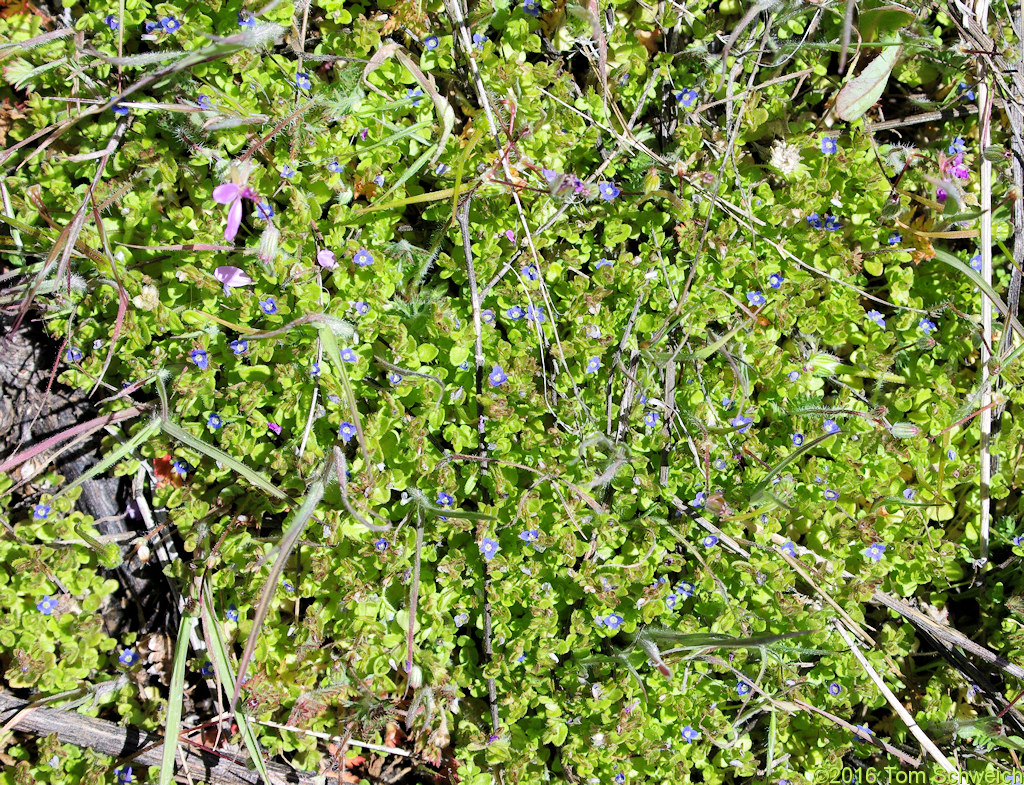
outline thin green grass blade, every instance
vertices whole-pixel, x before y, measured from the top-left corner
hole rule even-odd
[[[178,739],[181,726],[181,716],[183,701],[185,668],[187,660],[191,633],[197,621],[196,617],[183,614],[179,627],[168,699],[163,752],[159,781],[160,785],[170,785],[174,780],[174,767],[178,744]]]
[[[1008,321],[1009,325],[1019,336],[1024,337],[1024,327],[1013,315],[1009,313],[1006,305],[992,287],[975,271],[948,252],[935,247],[935,258],[953,268],[968,278],[972,283],[980,288],[990,300],[999,312],[1003,319]]]
[[[208,582],[203,584],[201,607],[206,644],[213,663],[219,687],[228,683],[234,683],[236,678],[233,672],[222,632],[216,620],[212,595]],[[235,711],[233,715],[244,740],[251,759],[264,782],[270,784],[271,780],[265,764],[264,756],[254,731],[243,712]]]

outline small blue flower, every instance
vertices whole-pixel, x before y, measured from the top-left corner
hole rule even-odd
[[[679,599],[677,593],[671,593],[666,596],[665,602],[666,606],[670,609],[674,609]]]
[[[695,592],[695,586],[691,583],[683,580],[676,588],[676,593],[683,597],[688,598],[693,596]]]
[[[702,543],[706,548],[710,548],[715,546],[719,542],[719,538],[714,535],[708,535],[703,538]]]
[[[840,428],[834,420],[830,419],[826,419],[823,423],[823,428],[827,434],[834,434],[839,432]]]
[[[275,212],[272,205],[267,201],[263,201],[256,204],[256,214],[259,219],[267,221],[275,215]]]
[[[195,349],[191,351],[190,356],[193,362],[202,370],[207,370],[209,362],[207,352],[202,349]]]
[[[728,411],[732,407],[733,403],[732,399],[726,396],[722,400],[722,404],[721,404],[724,409]]]
[[[659,412],[652,411],[647,413],[645,417],[645,424],[649,427],[654,427],[658,421],[659,417]]]
[[[784,279],[779,273],[775,273],[769,276],[768,283],[769,287],[773,289],[779,289],[784,282]]]
[[[489,324],[493,324],[495,320],[495,312],[491,309],[485,309],[481,314],[481,318],[483,322]]]
[[[558,175],[558,172],[554,170],[542,167],[541,172],[546,181],[550,183],[557,179]]]
[[[535,281],[539,279],[538,271],[535,265],[529,264],[521,269],[522,275],[530,281]]]
[[[227,620],[234,622],[238,622],[239,615],[238,610],[235,604],[231,604],[225,613]]]
[[[873,309],[867,312],[866,317],[874,322],[881,328],[885,329],[885,320],[883,315],[878,311]]]
[[[788,541],[782,545],[780,550],[791,557],[796,558],[796,552],[794,543],[792,541]]]
[[[836,696],[840,694],[842,690],[841,686],[836,682],[832,681],[828,686],[828,691],[831,695]]]
[[[738,433],[744,433],[748,431],[753,419],[740,415],[730,420],[731,425],[738,428]]]
[[[971,257],[970,262],[970,267],[976,271],[981,273],[982,267],[982,260],[980,252]]]
[[[793,444],[798,447],[803,445],[804,441],[804,435],[800,433],[794,433],[791,437]]]
[[[410,101],[414,107],[419,104],[421,99],[424,94],[422,90],[418,88],[407,88],[407,97],[414,100]]]
[[[213,676],[214,672],[214,668],[211,662],[208,659],[204,664],[200,670],[200,674],[205,677]]]
[[[525,313],[520,306],[516,305],[511,307],[506,311],[506,315],[510,318],[514,320],[522,319]]]
[[[955,451],[951,448],[947,450],[947,459],[953,461],[951,460],[956,460],[957,455]]]
[[[147,34],[152,32],[160,28],[160,24],[158,22],[146,21],[144,24],[144,29]]]
[[[823,229],[823,224],[820,217],[818,213],[814,212],[806,218],[807,222],[815,229]]]
[[[699,738],[700,733],[689,725],[685,725],[681,734],[684,741],[692,742]]]
[[[379,174],[373,178],[373,182],[379,187],[383,187],[385,183],[385,178],[383,174]]]
[[[281,171],[280,176],[284,178],[289,179],[293,178],[297,173],[287,164],[282,167]]]
[[[697,507],[704,507],[706,503],[706,494],[703,490],[696,493],[696,494],[693,500],[690,501],[690,506]]]
[[[342,167],[339,162],[335,159],[328,164],[328,170],[334,173],[339,173],[342,171]]]
[[[927,334],[935,330],[936,326],[934,322],[926,318],[922,318],[919,322],[919,328]]]
[[[341,353],[341,359],[346,362],[353,363],[357,362],[358,357],[351,348],[345,348]]]
[[[964,82],[960,82],[958,89],[962,97],[964,97],[971,101],[976,100],[975,92]]]
[[[624,618],[617,614],[613,613],[604,618],[604,625],[613,630],[617,630],[621,626],[624,621]]]
[[[135,664],[139,659],[139,655],[131,649],[125,649],[119,657],[119,662],[124,665],[129,667]]]
[[[794,382],[798,380],[801,375],[799,371],[793,370],[787,374],[787,377],[790,382]]]
[[[913,489],[909,488],[903,491],[903,497],[908,500],[913,500],[917,492]]]
[[[364,248],[357,251],[353,258],[353,261],[356,265],[364,267],[373,264],[374,260],[373,256]]]
[[[112,30],[119,30],[120,24],[116,16],[109,14],[103,20],[106,25]]]
[[[388,540],[382,537],[375,541],[374,540],[374,545],[375,549],[379,552],[383,552],[387,550],[389,546]]]
[[[369,305],[364,301],[356,301],[354,305],[356,312],[361,315],[366,315],[369,310]]]
[[[282,584],[287,592],[292,593],[295,591],[295,587],[287,580],[282,580]]]
[[[519,538],[525,542],[534,542],[538,540],[540,535],[538,530],[533,529],[531,530],[524,530],[519,533]]]
[[[675,98],[680,105],[686,109],[690,109],[694,108],[698,94],[698,90],[691,88],[689,89],[683,90],[675,94]]]
[[[47,519],[51,511],[51,505],[47,504],[38,504],[34,506],[33,513],[33,518],[36,520],[43,520]]]
[[[181,27],[181,23],[176,18],[171,16],[160,18],[160,25],[166,33],[174,33]]]
[[[52,615],[53,611],[57,608],[57,600],[45,594],[37,604],[37,610],[44,615]]]
[[[442,176],[448,172],[451,168],[446,164],[442,163],[438,164],[435,170],[435,174],[438,176]]]
[[[276,314],[277,310],[277,304],[272,296],[258,302],[263,312],[268,315]]]
[[[536,0],[524,0],[523,5],[523,10],[525,13],[534,17],[538,17],[540,13],[540,7]]]
[[[875,543],[868,548],[864,549],[863,553],[866,558],[874,560],[876,562],[880,562],[883,556],[887,546],[879,543]]]
[[[479,548],[484,558],[488,561],[494,557],[500,548],[499,542],[489,538],[485,538],[479,543]]]
[[[716,470],[721,471],[725,471],[728,466],[727,462],[723,459],[719,458],[714,461],[713,465]]]
[[[964,139],[958,136],[956,136],[948,147],[948,155],[952,156],[956,156],[957,154],[964,153],[966,149]]]
[[[825,224],[824,228],[828,231],[835,231],[840,229],[841,225],[838,218],[834,216],[827,214],[825,218]]]
[[[252,29],[256,26],[256,18],[247,11],[237,13],[237,20],[240,27]]]
[[[586,373],[596,373],[601,367],[601,363],[600,358],[595,356],[590,359],[586,367]]]
[[[192,467],[185,461],[181,460],[177,460],[172,463],[171,470],[172,472],[182,478],[185,478]]]
[[[825,499],[831,501],[837,500],[839,497],[839,493],[832,489],[826,489],[824,493]]]
[[[223,420],[219,415],[215,414],[211,414],[208,418],[207,423],[208,427],[214,430],[220,429],[223,424]]]
[[[531,305],[527,307],[526,317],[528,321],[535,321],[538,323],[543,323],[546,321],[546,317],[544,313],[544,306],[537,306]]]
[[[74,347],[71,347],[66,350],[65,356],[66,362],[77,362],[81,360],[83,356],[82,352],[78,348]]]
[[[202,110],[207,111],[211,110],[212,107],[210,99],[207,95],[203,94],[199,94],[196,98],[197,106]]]
[[[246,353],[248,348],[247,340],[243,339],[238,339],[231,341],[229,345],[232,350],[234,355],[240,355]]]
[[[307,72],[300,72],[296,74],[296,84],[299,89],[307,90],[311,88],[311,82]]]
[[[620,195],[621,190],[612,183],[610,182],[603,182],[598,185],[599,194],[603,200],[610,202]]]
[[[862,736],[865,738],[875,734],[868,727],[864,725],[859,724],[855,726],[855,734]]]
[[[314,362],[311,366],[310,371],[310,375],[314,377],[321,375],[321,370],[318,362]]]
[[[339,429],[339,435],[345,443],[348,443],[356,434],[355,426],[351,423],[346,421],[342,423]]]
[[[766,300],[761,291],[755,290],[756,291],[751,291],[746,294],[749,303],[754,306],[760,306],[765,304]]]
[[[393,371],[388,373],[387,377],[389,382],[395,386],[401,382],[403,377],[398,373]]]
[[[445,492],[439,492],[437,496],[436,504],[441,507],[450,507],[454,502],[454,498],[449,494]]]
[[[612,267],[614,262],[605,258],[601,258],[595,266],[595,269],[599,269],[604,266]]]
[[[888,245],[893,246],[897,245],[902,242],[902,237],[901,233],[897,231],[893,231],[890,235],[887,241]]]
[[[626,780],[626,774],[620,772],[615,775],[614,779],[617,785],[623,785]]]
[[[131,766],[126,766],[114,770],[115,780],[121,785],[127,785],[133,781],[132,774],[133,770]]]
[[[836,154],[837,148],[837,140],[834,138],[825,136],[821,139],[820,148],[822,153],[828,155]]]
[[[424,38],[424,45],[426,50],[433,50],[438,48],[439,44],[439,40],[437,36],[432,35]]]
[[[495,364],[488,378],[492,386],[498,387],[507,380],[507,376],[500,365]]]
[[[1013,546],[1021,546],[1024,542],[1024,536],[1019,536],[1019,535],[1012,538]]]
[[[736,690],[738,695],[742,697],[750,693],[752,689],[751,684],[741,680],[737,682]]]
[[[472,39],[473,43],[477,49],[482,50],[484,47],[485,42],[487,42],[488,38],[480,33],[474,33]]]

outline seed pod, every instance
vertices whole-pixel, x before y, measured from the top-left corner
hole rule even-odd
[[[917,426],[910,423],[896,423],[891,426],[890,432],[892,436],[898,439],[906,439],[913,438],[919,435],[922,430]]]

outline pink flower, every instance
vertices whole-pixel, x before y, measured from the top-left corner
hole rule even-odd
[[[276,435],[280,435],[282,431],[281,425],[274,423],[268,423],[268,429]]]
[[[222,283],[225,296],[229,295],[229,289],[254,283],[253,280],[239,268],[232,266],[223,266],[215,269],[214,274],[218,281]]]
[[[329,250],[325,249],[318,252],[317,257],[317,261],[320,266],[327,269],[334,269],[338,266],[334,253]]]
[[[242,219],[242,199],[247,198],[255,201],[256,193],[249,187],[240,187],[234,183],[225,183],[216,187],[212,193],[214,201],[220,204],[230,204],[227,223],[225,229],[225,239],[232,242],[235,237]]]

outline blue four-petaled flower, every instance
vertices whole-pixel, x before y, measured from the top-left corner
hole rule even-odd
[[[173,16],[167,16],[160,19],[160,27],[167,33],[172,33],[176,31],[181,27],[181,23]]]
[[[494,557],[500,548],[499,542],[490,538],[483,538],[479,545],[479,548],[485,560],[489,560]]]
[[[193,362],[202,370],[206,370],[209,363],[207,352],[202,349],[195,349],[191,351],[190,356]]]
[[[111,30],[115,30],[119,29],[120,24],[117,18],[112,14],[108,14],[104,19],[104,23],[108,25]]]
[[[181,460],[177,460],[172,463],[171,470],[172,472],[182,478],[185,478],[192,467],[185,461]]]
[[[598,185],[599,193],[602,199],[610,202],[620,195],[621,191],[620,189],[610,182],[603,182]]]
[[[48,504],[38,504],[34,506],[33,513],[33,518],[37,520],[45,520],[51,511],[51,506]]]
[[[803,445],[804,441],[804,435],[800,433],[794,433],[791,438],[794,445],[799,447]]]
[[[339,429],[339,435],[346,444],[355,436],[356,432],[355,426],[351,423],[346,421],[342,423]]]
[[[45,594],[37,604],[37,610],[44,615],[52,615],[53,611],[57,608],[57,600]]]
[[[600,358],[595,356],[595,357],[590,358],[586,367],[586,373],[596,373],[601,367],[601,363]]]
[[[624,621],[624,618],[617,614],[613,613],[604,618],[604,625],[613,630],[617,630],[621,626]]]
[[[754,290],[756,291],[751,291],[746,294],[749,303],[754,306],[760,306],[766,304],[766,299],[760,290]]]
[[[374,260],[372,254],[364,248],[357,251],[353,258],[353,261],[356,265],[365,267],[371,265]]]
[[[819,229],[823,228],[823,224],[820,217],[816,212],[809,215],[806,219],[809,224],[815,229]]]
[[[66,350],[65,356],[66,362],[77,362],[81,360],[83,356],[82,351],[75,347],[71,347]]]
[[[221,428],[223,424],[223,420],[219,415],[215,414],[211,414],[208,418],[207,423],[208,427],[214,430]]]
[[[346,362],[353,363],[357,362],[357,356],[351,348],[345,348],[341,353],[341,359]]]
[[[781,546],[780,550],[791,557],[796,557],[796,552],[794,543],[792,541],[788,541]]]
[[[426,50],[432,50],[436,49],[439,45],[439,40],[437,36],[432,35],[424,38],[424,45]]]
[[[501,385],[507,380],[507,376],[500,365],[495,364],[491,372],[488,377],[491,385],[496,387]]]
[[[277,313],[277,307],[275,299],[271,296],[259,301],[261,309],[265,314],[270,315]]]
[[[538,530],[533,529],[531,530],[525,530],[519,533],[519,537],[525,542],[534,542],[538,540],[540,535]]]
[[[869,310],[866,315],[869,319],[877,324],[880,328],[885,328],[885,320],[883,315],[879,311],[875,310]]]
[[[768,285],[773,289],[779,289],[784,282],[784,278],[778,273],[775,273],[768,277]]]
[[[682,736],[684,741],[691,742],[699,738],[700,733],[689,725],[686,725],[682,730]]]
[[[647,413],[645,417],[645,424],[649,427],[654,427],[658,421],[659,417],[659,412],[652,411]]]
[[[388,540],[382,537],[374,542],[375,549],[379,552],[383,552],[387,550],[389,546]]]
[[[240,355],[246,353],[248,348],[247,340],[243,339],[237,339],[232,341],[231,341],[229,345],[234,355]]]
[[[129,667],[135,664],[139,659],[139,655],[131,649],[125,649],[119,657],[119,662],[124,665]]]
[[[936,324],[930,320],[926,318],[922,318],[919,322],[919,328],[927,334],[935,330],[936,328]]]
[[[751,423],[754,422],[752,418],[745,417],[740,414],[736,417],[729,421],[733,426],[738,428],[740,434],[748,431]]]
[[[517,306],[513,306],[506,310],[506,315],[510,318],[514,320],[518,320],[522,318],[526,314],[520,306],[516,305]]]
[[[311,88],[311,82],[307,72],[298,72],[296,75],[296,84],[299,89],[307,90]]]
[[[876,543],[863,550],[863,553],[866,558],[874,560],[876,562],[880,562],[883,556],[887,546],[879,543]]]
[[[840,432],[840,427],[834,420],[830,419],[826,419],[823,423],[823,428],[827,434],[834,434]]]
[[[698,90],[691,88],[689,89],[683,90],[675,94],[675,98],[680,105],[687,109],[692,109],[695,105],[698,94]]]
[[[833,681],[828,686],[828,692],[834,696],[839,695],[842,689],[838,683]]]
[[[836,153],[837,149],[837,140],[834,138],[826,136],[821,139],[820,147],[823,154],[830,155]]]

